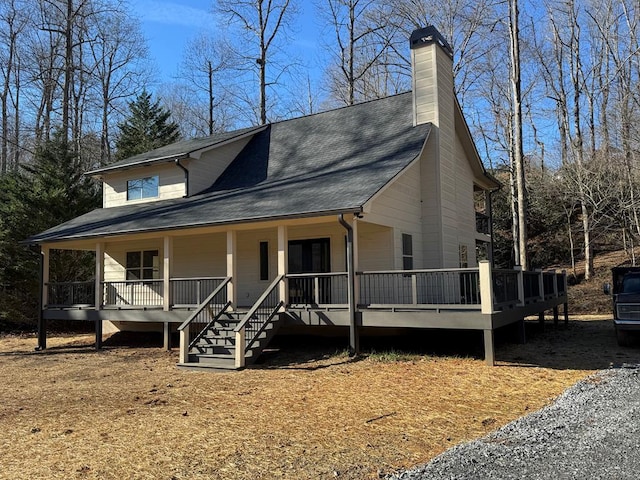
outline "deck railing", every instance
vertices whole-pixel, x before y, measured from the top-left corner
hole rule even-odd
[[[263,332],[278,313],[284,303],[280,298],[279,285],[284,279],[285,275],[279,275],[264,292],[239,323],[234,330],[235,336],[235,362],[237,369],[245,366],[245,354],[257,340],[259,335]]]
[[[480,212],[475,212],[476,224],[476,232],[488,235],[490,234],[490,221],[489,216]]]
[[[493,290],[494,298],[494,308],[502,308],[506,306],[514,305],[520,303],[518,283],[519,270],[509,270],[495,269],[492,273]]]
[[[359,304],[364,306],[379,305],[480,305],[479,271],[475,268],[464,268],[462,269],[412,270],[388,271],[372,271],[358,272],[360,287]]]
[[[331,273],[289,274],[285,275],[288,280],[289,305],[342,305],[347,304],[348,300],[347,281],[347,273],[343,272],[334,272]]]
[[[229,307],[232,303],[228,300],[227,285],[231,280],[231,277],[226,277],[221,280],[216,287],[211,290],[196,310],[178,328],[180,335],[180,342],[181,346],[180,351],[181,363],[186,363],[188,360],[189,350],[220,317]]]
[[[171,296],[170,305],[175,308],[186,307],[192,307],[200,305],[220,284],[225,281],[225,277],[201,277],[197,278],[170,278],[170,294]]]
[[[145,280],[136,280],[114,281],[102,282],[103,288],[103,306],[106,308],[118,308],[149,307],[154,308],[163,306],[163,280],[157,280],[147,279]]]
[[[525,303],[529,303],[541,299],[540,286],[540,271],[524,271],[523,274],[523,283],[524,295]]]
[[[47,303],[46,307],[52,308],[73,307],[85,306],[87,307],[95,305],[95,281],[82,281],[80,282],[52,282],[46,284],[47,292]]]

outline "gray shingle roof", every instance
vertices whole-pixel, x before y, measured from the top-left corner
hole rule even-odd
[[[86,175],[95,175],[107,172],[119,170],[171,160],[188,156],[192,153],[201,150],[213,147],[217,145],[258,131],[265,126],[253,127],[222,133],[212,135],[207,137],[180,141],[110,164],[110,165],[87,172]]]
[[[411,93],[406,93],[378,100],[273,124],[258,132],[216,182],[206,191],[188,198],[168,200],[95,210],[33,237],[29,241],[38,242],[97,237],[144,231],[159,231],[179,228],[248,222],[275,218],[296,217],[360,211],[365,203],[418,156],[430,131],[430,124],[413,126]]]

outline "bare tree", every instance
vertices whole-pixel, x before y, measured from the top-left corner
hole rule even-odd
[[[266,124],[268,119],[267,87],[276,85],[280,76],[286,69],[289,64],[279,65],[274,60],[274,52],[277,48],[280,37],[285,34],[295,10],[291,0],[217,0],[217,8],[227,21],[240,27],[239,33],[244,41],[236,47],[235,53],[244,67],[253,71],[257,70],[258,84],[259,124]],[[270,65],[276,71],[271,73]],[[238,98],[242,97],[241,93]]]
[[[225,99],[224,92],[221,82],[216,86],[216,76],[231,68],[231,51],[229,45],[221,41],[217,41],[207,34],[202,33],[190,41],[186,48],[180,71],[180,76],[198,97],[204,94],[204,101],[206,105],[207,119],[207,133],[211,135],[220,129],[215,113],[216,107],[221,107]]]

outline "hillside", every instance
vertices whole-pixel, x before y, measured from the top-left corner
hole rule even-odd
[[[594,263],[595,274],[593,278],[588,281],[584,281],[584,260],[576,263],[576,273],[572,272],[571,266],[556,266],[557,269],[566,269],[569,283],[568,295],[569,299],[569,313],[574,314],[611,314],[611,298],[603,293],[603,284],[611,281],[611,268],[616,266],[631,265],[631,259],[624,250],[611,252],[601,253],[596,256]],[[636,257],[640,259],[640,250],[636,250]]]

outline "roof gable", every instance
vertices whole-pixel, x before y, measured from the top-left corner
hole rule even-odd
[[[253,133],[253,137],[213,185],[202,193],[188,198],[163,201],[142,205],[130,205],[97,210],[34,237],[30,241],[50,241],[74,238],[85,238],[145,231],[157,231],[198,226],[239,223],[296,216],[326,215],[331,213],[360,211],[364,204],[419,155],[430,130],[430,123],[413,127],[411,94],[407,93],[365,103],[273,124]]]

